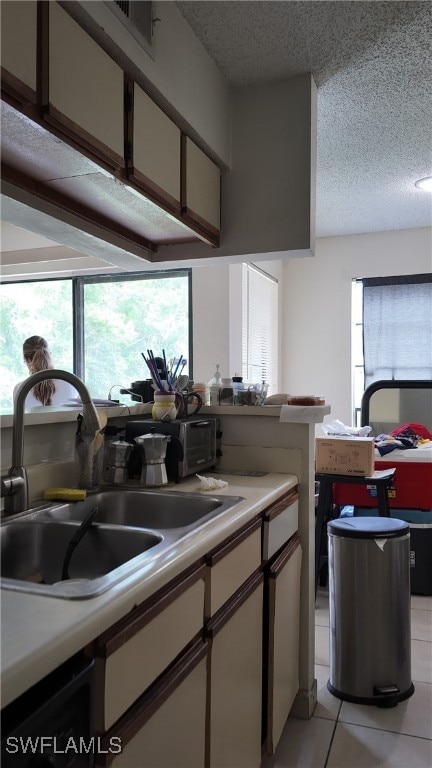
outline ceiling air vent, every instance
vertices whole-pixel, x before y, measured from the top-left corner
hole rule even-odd
[[[153,24],[152,15],[152,2],[145,0],[109,0],[105,3],[113,12],[126,28],[142,46],[148,53],[151,53]]]

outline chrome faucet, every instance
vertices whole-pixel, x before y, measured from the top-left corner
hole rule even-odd
[[[28,486],[26,469],[23,465],[24,439],[24,412],[26,396],[34,386],[45,380],[52,379],[59,379],[70,383],[78,392],[82,400],[83,414],[87,432],[98,432],[101,428],[98,415],[87,388],[82,380],[70,372],[58,369],[48,369],[36,373],[28,377],[20,386],[17,391],[14,406],[14,412],[12,438],[12,465],[7,475],[1,477],[1,496],[5,497],[4,508],[5,514],[12,514],[24,511],[28,508]]]

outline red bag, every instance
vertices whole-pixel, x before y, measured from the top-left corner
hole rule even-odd
[[[418,436],[423,438],[432,440],[432,434],[424,425],[416,423],[409,423],[401,426],[390,432],[390,435],[395,437],[400,436]]]

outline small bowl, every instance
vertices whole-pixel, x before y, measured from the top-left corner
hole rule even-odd
[[[289,396],[287,401],[288,405],[292,405],[311,406],[325,405],[325,399],[321,396],[302,395],[304,396]]]

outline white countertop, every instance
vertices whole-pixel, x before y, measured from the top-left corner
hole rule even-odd
[[[233,495],[245,497],[245,501],[210,521],[200,529],[175,545],[166,555],[131,575],[100,596],[77,600],[61,599],[1,589],[1,640],[2,708],[87,644],[231,534],[246,523],[270,504],[297,484],[298,479],[295,475],[270,473],[261,477],[216,474],[229,483],[226,487],[211,492],[218,495]],[[168,485],[169,489],[181,492],[199,492],[199,482],[194,476],[176,485]]]
[[[30,426],[63,422],[76,422],[77,414],[82,411],[82,406],[74,405],[73,407],[65,406],[43,406],[34,408],[25,412],[24,419],[24,425]],[[149,416],[151,413],[152,404],[138,404],[106,406],[95,406],[98,412],[102,411],[106,414],[108,418],[123,417],[133,417],[141,415]],[[2,409],[0,412],[1,428],[13,427],[13,409]]]
[[[286,405],[238,406],[203,406],[199,413],[204,417],[208,415],[221,416],[225,415],[238,416],[273,416],[283,422],[302,423],[321,423],[325,415],[329,414],[331,410],[330,405],[320,406],[290,406]],[[77,412],[82,411],[82,406],[66,407],[49,407],[45,406],[32,409],[25,412],[24,422],[26,426],[72,421],[76,422]],[[134,418],[140,416],[150,417],[153,403],[107,406],[96,406],[97,411],[104,411],[108,419],[121,417]],[[13,411],[9,409],[0,411],[0,427],[4,428],[13,427]]]

